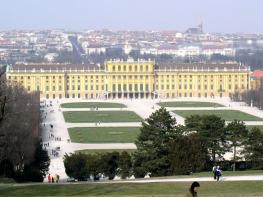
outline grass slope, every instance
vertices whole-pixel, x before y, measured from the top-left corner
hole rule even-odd
[[[106,184],[102,183],[96,184],[97,183],[79,184],[53,184],[31,185],[0,185],[0,192],[1,196],[165,196],[179,196],[183,197],[187,192],[190,186],[191,182],[177,182],[175,183],[116,183]],[[200,182],[200,186],[198,196],[234,197],[247,196],[261,196],[263,193],[263,181],[243,181],[225,182]]]

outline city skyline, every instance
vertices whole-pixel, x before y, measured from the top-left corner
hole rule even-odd
[[[183,2],[170,0],[158,1],[153,2],[149,0],[139,1],[140,0],[129,1],[131,0],[123,1],[120,0],[110,1],[105,0],[91,1],[78,0],[74,1],[70,0],[66,1],[59,0],[55,1],[48,0],[44,1],[39,1],[27,0],[23,1],[15,0],[12,0],[2,3],[2,8],[6,8],[1,11],[0,30],[11,30],[15,29],[20,30],[58,29],[80,30],[89,29],[135,30],[176,30],[182,32],[191,27],[196,27],[200,22],[200,17],[204,25],[204,32],[216,32],[235,33],[239,32],[250,33],[263,33],[263,27],[258,24],[258,19],[263,18],[260,9],[263,5],[263,1],[255,0],[247,2],[235,0],[229,1],[225,0],[219,1],[215,1],[203,0],[196,2],[192,0],[187,0]]]

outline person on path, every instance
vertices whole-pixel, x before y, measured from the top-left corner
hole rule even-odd
[[[217,166],[216,171],[216,180],[219,181],[219,180],[222,175],[222,171],[219,166]]]
[[[188,193],[187,193],[185,197],[197,197],[197,193],[198,189],[200,186],[201,185],[197,182],[193,182],[191,185],[191,186]]]
[[[54,178],[54,182],[58,183],[57,182],[57,175],[55,174]]]
[[[57,174],[56,175],[56,181],[58,184],[60,176]]]
[[[51,175],[49,173],[48,178],[48,182],[51,183]]]
[[[214,176],[214,180],[216,180],[216,168],[218,168],[214,165],[212,169],[213,175]]]
[[[52,183],[54,183],[54,177],[50,178],[52,179]]]

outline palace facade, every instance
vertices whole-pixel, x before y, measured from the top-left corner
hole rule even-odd
[[[236,92],[241,92],[250,89],[250,71],[248,67],[235,63],[223,64],[190,63],[186,64],[172,63],[161,63],[157,64],[153,61],[140,60],[136,61],[131,60],[125,61],[117,60],[108,61],[103,65],[89,64],[91,65],[53,64],[19,64],[8,67],[6,73],[7,79],[15,83],[19,83],[29,91],[39,91],[42,98],[52,99],[63,98],[85,98],[89,99],[98,98],[164,98],[189,97],[226,97],[230,96]]]

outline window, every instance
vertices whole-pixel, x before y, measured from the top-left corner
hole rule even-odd
[[[112,70],[115,71],[115,66],[114,67],[113,65]]]
[[[113,90],[115,93],[116,89],[116,84],[113,84]]]
[[[149,85],[147,83],[145,88],[147,92],[148,90],[149,92]]]
[[[55,99],[55,94],[53,94],[53,99]]]
[[[146,65],[146,71],[150,70],[149,69],[148,65]]]
[[[138,91],[138,84],[135,84],[135,91]]]
[[[53,85],[52,90],[55,91],[55,86],[54,87]]]
[[[118,71],[121,71],[121,66],[119,64],[118,69]]]
[[[62,86],[59,86],[59,91],[62,91]]]
[[[140,84],[140,91],[143,91],[143,84]]]
[[[118,84],[118,92],[121,92],[121,84]]]
[[[46,91],[49,91],[49,86],[46,86]]]
[[[129,84],[129,91],[132,91],[132,84]]]
[[[135,71],[137,71],[137,65],[135,65]]]
[[[185,84],[184,87],[184,89],[187,89],[187,84]]]
[[[85,85],[85,90],[88,90],[88,85]]]
[[[213,85],[211,85],[211,90],[213,90]]]
[[[127,85],[125,83],[123,86],[123,91],[125,91],[126,93],[127,89]]]
[[[201,89],[201,85],[198,85],[198,89],[200,90]]]
[[[49,99],[49,95],[47,93],[46,95],[46,99]]]
[[[75,90],[75,86],[73,84],[72,86],[72,90]]]
[[[129,71],[132,71],[132,66],[130,64],[129,69]]]
[[[140,71],[143,71],[143,67],[144,66],[140,65]]]
[[[166,89],[169,90],[169,85],[168,86],[167,84]]]
[[[80,90],[80,85],[78,85],[78,90]]]

